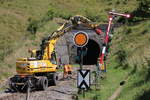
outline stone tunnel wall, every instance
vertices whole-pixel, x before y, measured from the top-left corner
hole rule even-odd
[[[73,38],[74,34],[78,32],[78,31],[82,31],[87,33],[89,37],[89,40],[95,41],[95,44],[96,42],[99,46],[100,52],[101,53],[102,46],[103,42],[104,34],[100,35],[97,35],[94,30],[89,29],[85,28],[78,28],[74,29],[69,32],[68,32],[60,38],[57,42],[55,47],[56,51],[57,61],[59,65],[59,61],[60,62],[63,64],[67,64],[71,63],[72,64],[76,63],[76,58],[78,54],[77,53],[78,48],[74,45],[73,40]],[[106,29],[106,25],[104,29],[104,27],[102,28],[101,28],[104,33]]]

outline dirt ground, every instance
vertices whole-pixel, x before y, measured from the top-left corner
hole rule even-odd
[[[74,82],[75,84],[75,80],[72,79],[70,80],[61,81],[57,86],[50,86],[47,90],[43,91],[33,91],[30,93],[29,100],[74,100],[75,95],[77,92],[77,87],[76,89]],[[0,94],[0,100],[26,100],[26,94],[24,93],[4,93],[6,92]]]

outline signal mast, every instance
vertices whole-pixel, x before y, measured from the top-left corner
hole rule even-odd
[[[99,58],[100,58],[99,61],[99,66],[101,70],[101,67],[107,67],[105,66],[104,65],[104,57],[106,52],[107,46],[109,42],[109,35],[112,23],[115,16],[121,16],[126,18],[130,18],[132,16],[129,14],[125,14],[119,13],[112,11],[110,11],[109,13],[109,17],[108,21],[109,19],[108,26],[106,32],[106,37],[105,35],[104,43],[102,48],[102,52]],[[104,69],[104,72],[106,72],[106,68],[102,68]]]

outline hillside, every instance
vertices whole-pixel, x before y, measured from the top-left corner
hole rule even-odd
[[[37,34],[31,34],[27,29],[31,22],[35,20],[40,20],[47,12],[49,8],[49,0],[45,0],[45,2],[42,1],[44,0],[35,0],[29,1],[31,0],[1,0],[0,3],[0,31],[1,29],[0,36],[0,66],[2,67],[0,79],[6,79],[3,77],[7,77],[11,75],[13,74],[11,73],[15,73],[15,64],[16,58],[20,57],[24,57],[28,56],[28,49],[31,48],[37,48],[39,45],[40,41],[47,31],[38,31]],[[49,24],[49,32],[51,32],[55,30],[57,25],[53,25],[53,26],[50,24],[56,24],[54,21],[50,21]]]
[[[0,80],[4,80],[11,75],[15,74],[15,64],[16,58],[20,57],[24,57],[28,56],[28,48],[38,48],[39,45],[42,38],[50,33],[55,30],[59,25],[56,23],[60,20],[61,21],[68,19],[72,16],[79,14],[87,17],[93,21],[97,23],[107,23],[107,12],[113,9],[119,12],[127,12],[132,13],[134,17],[132,19],[126,20],[119,17],[116,22],[123,22],[124,24],[120,27],[115,30],[112,41],[109,55],[107,59],[109,63],[108,66],[107,79],[102,81],[103,87],[99,92],[101,96],[99,97],[103,100],[107,100],[108,97],[112,95],[115,90],[118,86],[119,82],[123,80],[127,75],[128,79],[118,99],[119,100],[148,100],[150,92],[150,85],[148,84],[150,81],[150,33],[150,20],[149,13],[150,15],[149,7],[150,9],[149,0],[88,0],[0,0],[0,69]],[[93,98],[94,95],[90,95],[89,98]],[[110,83],[114,82],[114,84]]]

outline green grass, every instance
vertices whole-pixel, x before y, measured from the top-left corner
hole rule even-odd
[[[144,92],[149,91],[150,91],[150,86],[149,82],[144,80],[145,76],[144,78],[143,75],[140,75],[144,73],[138,74],[140,73],[134,73],[136,74],[132,75],[126,84],[121,93],[121,94],[117,100],[138,100],[138,98],[144,94]],[[148,99],[150,98],[143,97],[144,98],[139,100],[150,100]]]
[[[80,65],[78,64],[73,64],[72,67],[80,67]]]

